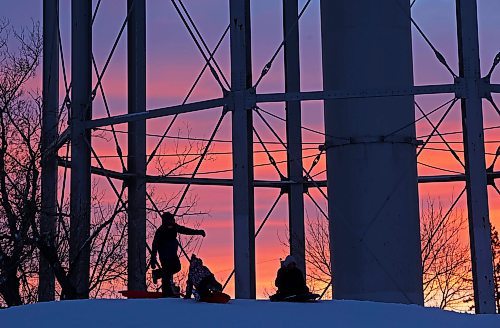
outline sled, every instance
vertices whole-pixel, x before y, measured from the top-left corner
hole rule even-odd
[[[180,293],[176,293],[168,296],[164,296],[162,292],[140,291],[136,290],[124,290],[119,292],[121,294],[129,299],[148,299],[169,298],[179,298],[183,296],[185,296],[184,295]]]
[[[141,291],[139,290],[122,290],[124,291],[120,291],[120,294],[130,299],[154,299],[161,298],[163,297],[162,292]]]
[[[229,295],[222,292],[212,292],[211,294],[200,298],[199,302],[212,303],[219,303],[224,304],[229,302],[230,298],[230,296]]]
[[[285,301],[290,302],[315,302],[320,296],[321,295],[309,293],[311,294],[294,295],[287,298],[286,299]]]
[[[276,294],[271,296],[270,299],[273,302],[316,302],[320,295],[316,294],[308,293],[306,294],[302,294],[292,295],[284,297],[280,297],[280,296]]]

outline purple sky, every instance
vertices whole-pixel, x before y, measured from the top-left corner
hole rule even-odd
[[[204,64],[203,59],[169,1],[148,0],[147,16],[148,32],[147,38],[148,58],[148,108],[156,108],[180,103]],[[222,256],[224,264],[220,269],[220,279],[224,279],[230,270],[232,257],[231,208],[232,201],[230,189],[218,187],[194,187],[192,191],[200,197],[199,209],[209,210],[211,215],[204,221],[209,227],[209,234],[201,253],[213,263]],[[458,73],[455,11],[454,0],[417,0],[413,10],[413,17],[434,44],[443,54],[454,71]],[[271,0],[253,0],[252,5],[252,39],[254,80],[282,40],[281,1]],[[313,0],[300,22],[301,36],[301,69],[303,90],[322,90],[319,13],[319,0]],[[258,241],[257,262],[272,263],[258,268],[259,294],[268,286],[277,264],[277,258],[285,254],[277,235],[284,235],[287,207],[283,200]],[[103,65],[126,14],[126,0],[102,1],[94,26],[94,54],[99,67]],[[185,4],[211,49],[228,24],[228,0],[184,0]],[[488,71],[494,57],[500,50],[500,0],[480,0],[479,5],[479,28],[482,72]],[[124,35],[112,60],[103,82],[113,116],[126,113],[126,35]],[[453,79],[435,58],[431,50],[414,29],[413,34],[415,84],[428,84],[451,83]],[[14,26],[23,26],[41,20],[42,1],[22,0],[0,0],[0,17],[7,17]],[[184,115],[175,126],[184,136],[188,125],[191,129],[191,136],[208,138],[221,110]],[[283,81],[282,56],[280,55],[259,88],[259,92],[278,92],[284,90]],[[60,0],[61,31],[68,72],[70,67],[70,0]],[[318,102],[304,102],[303,125],[322,131],[322,104]],[[460,191],[461,184],[421,186],[421,196],[429,195],[442,197],[446,202]],[[210,74],[206,74],[190,100],[206,99],[220,96],[220,91]],[[277,191],[257,190],[256,195],[257,222],[261,220],[272,203]],[[449,154],[430,152],[423,155],[428,161],[449,169],[460,169]],[[216,57],[225,74],[229,79],[229,42],[227,37]],[[451,98],[450,95],[416,97],[426,111]],[[202,166],[202,171],[231,168],[230,156],[221,156]],[[460,130],[460,111],[458,105],[444,124],[442,132]],[[170,118],[154,120],[148,123],[148,133],[162,133]],[[500,200],[490,191],[491,220],[499,222]],[[499,125],[499,118],[489,106],[484,106],[485,126]],[[270,169],[256,169],[256,178],[277,179],[276,174]],[[230,139],[230,120],[227,116],[218,137],[222,139]],[[105,142],[96,140],[96,148],[100,154],[116,154]],[[98,96],[94,105],[94,117],[104,117],[102,97]],[[272,135],[256,120],[256,125],[265,140],[272,140]],[[321,142],[317,135],[304,132],[304,142]],[[500,140],[500,133],[498,129],[486,133],[487,140]],[[443,173],[419,166],[419,174],[438,174]],[[284,136],[284,125],[278,121],[271,120],[280,134]],[[423,123],[417,127],[418,134],[423,135],[431,130]],[[228,151],[228,145],[218,144],[213,151]],[[493,82],[500,83],[500,68],[492,77]],[[116,166],[117,159],[105,159],[105,165]],[[487,151],[494,152],[499,144],[487,144]],[[281,105],[273,105],[279,115],[284,116]],[[155,138],[148,138],[148,150],[154,146]],[[257,155],[256,162],[265,162],[267,158]],[[125,136],[119,136],[125,150]],[[309,203],[310,216],[316,216]],[[177,186],[164,192],[175,192]],[[315,150],[303,154],[315,155]],[[492,156],[487,156],[487,163],[491,162]],[[305,166],[313,160],[307,159]],[[61,85],[61,99],[64,90]],[[125,130],[124,125],[117,128]]]

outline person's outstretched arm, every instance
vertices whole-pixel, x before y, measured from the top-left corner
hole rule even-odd
[[[179,225],[177,225],[177,232],[181,234],[188,235],[200,235],[204,237],[206,235],[204,230],[193,229]]]

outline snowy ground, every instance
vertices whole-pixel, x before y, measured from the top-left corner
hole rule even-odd
[[[93,300],[56,302],[30,305],[0,310],[0,327],[49,327],[53,328],[64,327],[220,327],[341,327],[448,327],[456,328],[465,327],[500,327],[500,315],[469,315],[416,306],[350,301],[327,301],[309,304],[291,303],[272,303],[265,301],[232,300],[228,305],[197,303],[191,300],[173,299],[160,299],[158,300]]]

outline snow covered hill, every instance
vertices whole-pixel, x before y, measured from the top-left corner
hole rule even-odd
[[[0,311],[0,328],[15,327],[49,327],[53,328],[64,327],[204,327],[362,327],[451,327],[455,328],[466,327],[500,327],[500,315],[469,315],[416,306],[350,301],[327,301],[309,304],[293,303],[271,303],[267,301],[232,300],[228,305],[197,303],[191,300],[173,299],[161,299],[157,300],[91,300],[44,303],[11,308]]]

